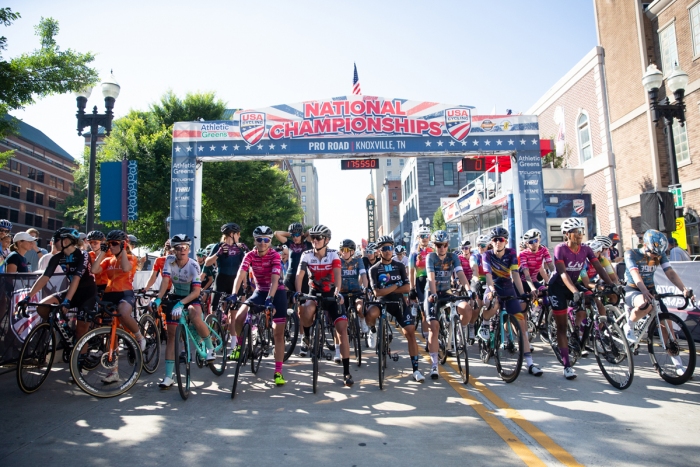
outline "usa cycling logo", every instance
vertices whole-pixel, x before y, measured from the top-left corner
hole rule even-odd
[[[471,129],[471,114],[469,109],[459,108],[445,109],[445,122],[447,130],[453,139],[460,142],[466,138]]]
[[[240,130],[242,138],[250,145],[255,145],[262,139],[265,133],[266,114],[261,112],[244,112],[240,114]]]

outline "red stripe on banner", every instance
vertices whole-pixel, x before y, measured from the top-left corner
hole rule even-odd
[[[278,117],[273,115],[267,114],[267,118],[270,120],[278,122],[291,122],[294,120],[281,117]]]
[[[480,115],[478,116],[472,116],[472,120],[475,121],[480,121],[488,119],[495,119],[508,118],[512,118],[516,116],[512,115]]]
[[[436,105],[438,103],[428,102],[424,102],[414,107],[407,111],[407,115],[412,115],[426,109]]]
[[[174,130],[173,134],[173,138],[196,138],[201,137],[201,131],[193,130]]]

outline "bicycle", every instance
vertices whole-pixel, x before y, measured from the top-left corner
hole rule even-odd
[[[348,320],[348,334],[349,342],[353,347],[356,361],[358,366],[361,366],[362,360],[362,352],[361,343],[362,335],[359,318],[355,304],[356,299],[362,300],[362,305],[364,310],[365,297],[361,294],[351,293],[346,293],[344,295],[350,308],[346,307],[345,303],[340,306],[349,311],[347,314]]]
[[[150,303],[149,298],[153,298],[157,296],[156,292],[149,293],[145,292],[135,294],[137,304],[134,308],[134,316],[138,323],[140,331],[146,340],[146,347],[143,352],[143,361],[144,369],[147,373],[152,374],[156,371],[159,365],[161,350],[161,337],[163,332],[167,335],[164,324],[165,320],[161,309]],[[144,300],[148,301],[146,305],[141,304]]]
[[[285,348],[284,359],[285,363],[293,353],[295,349],[298,339],[300,327],[296,304],[293,304],[291,308],[287,307],[287,313],[285,325],[284,336]]]
[[[567,306],[567,337],[569,353],[569,363],[572,368],[581,356],[582,350],[578,334],[578,327],[575,322],[575,315],[573,306]],[[550,345],[559,362],[563,365],[563,359],[558,346],[557,335],[557,326],[554,314],[550,312],[547,323],[548,334],[550,338]]]
[[[638,356],[640,344],[646,339],[649,356],[655,371],[667,382],[674,385],[679,385],[688,381],[694,373],[696,362],[696,347],[692,336],[685,322],[675,314],[669,312],[662,299],[677,298],[683,300],[683,305],[676,308],[683,311],[690,304],[697,308],[695,300],[680,294],[665,293],[656,295],[651,311],[648,315],[636,322],[634,328],[635,340],[629,343],[633,354]],[[619,325],[626,323],[628,319],[628,313],[626,312],[616,319],[615,323]]]
[[[380,310],[380,315],[376,322],[377,334],[376,353],[378,357],[378,376],[380,390],[384,390],[384,384],[387,356],[389,356],[393,361],[397,362],[399,358],[398,352],[391,356],[390,344],[394,338],[388,322],[386,307],[389,303],[401,307],[405,306],[402,301],[368,301],[365,306],[377,306]]]
[[[199,368],[205,365],[217,376],[221,376],[225,370],[227,357],[226,352],[226,344],[220,324],[212,314],[211,319],[203,321],[209,330],[214,352],[221,355],[216,360],[209,362],[205,360],[208,349],[190,319],[188,307],[184,307],[176,330],[174,348],[176,363],[176,375],[179,393],[184,401],[189,397],[191,380],[190,373],[190,365],[193,355]],[[194,354],[191,350],[190,343],[194,343]]]
[[[486,342],[478,335],[481,360],[486,364],[493,355],[495,360],[497,372],[504,382],[510,383],[516,380],[520,373],[524,354],[524,341],[518,321],[514,316],[508,314],[504,304],[509,300],[518,299],[528,301],[530,297],[526,294],[519,297],[508,296],[498,297],[500,308],[498,315],[498,324],[495,324],[495,316],[491,320],[490,338]]]
[[[547,288],[539,290],[538,298],[530,303],[527,316],[528,332],[528,338],[530,343],[534,342],[535,337],[539,336],[540,340],[547,345],[551,345],[551,341],[548,329],[548,323],[551,313],[551,305],[548,297]]]
[[[98,314],[95,321],[103,325],[89,331],[76,342],[70,360],[70,367],[71,375],[76,384],[85,392],[90,395],[101,398],[113,397],[123,394],[136,384],[143,368],[143,356],[139,345],[131,333],[121,327],[119,311],[116,304],[104,301],[97,301]],[[121,384],[109,383],[103,381],[115,368],[118,372]]]
[[[450,296],[438,298],[434,306],[437,307],[444,304],[443,308],[437,308],[440,312],[438,339],[439,343],[438,358],[441,365],[445,365],[447,358],[447,350],[450,346],[454,351],[455,357],[457,361],[458,369],[464,384],[468,384],[469,374],[468,352],[467,349],[468,343],[462,327],[456,301],[471,300],[471,295],[459,296]]]

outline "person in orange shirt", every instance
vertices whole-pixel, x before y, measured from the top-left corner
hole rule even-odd
[[[90,255],[91,264],[94,264],[96,258],[100,251],[101,246],[105,241],[105,235],[100,231],[92,231],[87,234],[86,239],[90,247],[89,255]],[[103,294],[107,286],[108,280],[107,273],[105,271],[95,275],[95,281],[97,288],[98,295]],[[106,255],[107,258],[114,257],[108,249]]]
[[[99,254],[93,263],[91,270],[95,275],[105,272],[108,278],[108,282],[102,300],[117,304],[122,325],[128,330],[133,333],[143,352],[146,346],[146,340],[141,333],[137,322],[132,316],[132,311],[135,304],[135,298],[132,283],[133,276],[137,268],[137,258],[131,252],[126,234],[120,230],[112,230],[106,236],[106,243],[102,244]],[[103,379],[103,383],[113,383],[119,381],[119,375],[116,367]],[[105,257],[108,250],[112,253],[113,257]]]
[[[153,266],[152,272],[148,280],[146,285],[143,290],[145,291],[150,289],[154,285],[157,278],[159,274],[163,275],[162,274],[167,256],[174,255],[174,251],[171,247],[170,240],[169,238],[165,243],[162,256],[156,259]],[[172,283],[170,277],[163,277],[162,280],[168,281],[167,290],[170,290]]]

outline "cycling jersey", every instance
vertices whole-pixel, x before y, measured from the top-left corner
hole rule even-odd
[[[597,270],[588,264],[586,264],[580,274],[579,281],[585,275],[587,275],[588,279],[591,280],[598,274]],[[601,255],[599,259],[600,264],[605,270],[609,275],[616,273],[612,266],[610,262],[606,257]]]
[[[205,266],[202,268],[202,273],[204,273],[207,278],[211,278],[214,279],[216,274],[215,275],[215,270],[213,265],[211,266]]]
[[[407,269],[409,266],[409,258],[405,253],[401,259],[400,259],[396,256],[395,256],[391,259],[402,263]]]
[[[74,278],[78,277],[79,281],[78,288],[95,287],[95,280],[93,276],[90,272],[90,254],[79,249],[75,249],[70,255],[65,255],[63,251],[55,254],[50,259],[47,267],[42,275],[49,278],[53,276],[58,266],[64,272],[69,282],[72,282]]]
[[[436,253],[432,253],[427,257],[426,266],[426,273],[435,273],[435,287],[437,293],[449,291],[451,287],[451,278],[453,272],[458,272],[463,270],[461,263],[458,257],[455,253],[447,253],[442,260]],[[428,284],[426,284],[426,293],[430,293]]]
[[[485,276],[486,272],[483,267],[483,261],[482,254],[476,252],[471,255],[470,260],[470,266],[472,266],[472,270],[476,269],[478,273],[478,280],[483,283],[484,283],[486,279]]]
[[[519,255],[520,267],[524,270],[528,270],[529,274],[534,281],[541,268],[544,263],[552,263],[552,260],[548,250],[544,245],[540,245],[538,250],[534,252],[528,249],[523,250]]]
[[[299,266],[300,270],[305,271],[308,276],[309,287],[317,291],[326,292],[331,292],[334,288],[334,279],[333,268],[341,268],[341,261],[336,250],[326,248],[326,252],[323,258],[319,259],[314,253],[313,249],[305,251],[301,256]]]
[[[289,238],[285,244],[289,251],[287,274],[296,275],[298,267],[302,253],[313,248],[312,244],[307,241],[303,241],[299,243],[294,243],[293,238]]]
[[[501,258],[498,258],[494,250],[487,250],[482,256],[482,262],[485,273],[491,273],[494,284],[497,288],[506,286],[512,284],[511,271],[518,270],[518,262],[515,250],[510,248],[505,248],[505,252]]]
[[[410,266],[412,268],[415,270],[415,277],[427,277],[426,266],[426,260],[429,254],[435,251],[431,248],[427,247],[423,249],[419,247],[418,250],[412,253],[409,260]]]
[[[376,290],[386,288],[395,285],[399,287],[409,283],[405,267],[401,262],[393,260],[388,264],[384,264],[380,260],[371,267],[369,275],[372,288]],[[378,297],[378,301],[399,301],[403,300],[403,294],[394,292],[388,295]]]
[[[174,289],[173,293],[177,296],[184,297],[190,294],[194,288],[201,288],[201,282],[200,278],[201,272],[198,264],[194,259],[188,258],[188,260],[182,267],[178,266],[176,256],[167,256],[163,271],[163,276],[171,279]]]
[[[341,265],[342,283],[341,292],[345,293],[352,292],[358,292],[361,290],[360,279],[360,275],[366,275],[366,272],[363,261],[356,257],[352,257],[347,261],[341,259]]]
[[[162,256],[158,258],[154,261],[154,263],[153,270],[158,272],[162,275],[166,259],[166,256]],[[166,278],[164,277],[160,280],[164,280],[167,281],[167,286],[166,290],[170,290],[172,283],[170,279],[171,278]]]
[[[578,278],[586,263],[587,262],[593,264],[593,262],[598,262],[598,260],[589,246],[581,244],[577,252],[572,251],[566,243],[561,243],[554,248],[554,255],[555,263],[560,263],[564,265],[566,270],[566,273],[574,284]],[[553,275],[554,280],[559,279],[559,273],[556,271]]]
[[[217,255],[217,264],[219,274],[223,275],[236,276],[244,255],[248,250],[244,244],[235,244],[229,245],[223,242],[214,246],[212,250],[212,255]],[[218,253],[221,249],[221,254]]]
[[[278,283],[278,290],[284,290],[284,286],[282,280],[281,258],[278,252],[272,249],[268,249],[263,257],[259,255],[257,248],[255,248],[246,254],[240,267],[240,270],[247,272],[252,268],[255,279],[256,286],[256,290],[264,292],[269,292],[271,287],[272,275],[275,274],[279,276]]]
[[[121,267],[121,260],[115,256],[103,259],[99,266],[107,273],[108,281],[105,293],[116,292],[133,291],[133,278],[137,269],[137,259],[135,256],[128,254],[125,249],[122,254],[127,254],[127,259],[131,266],[131,271],[127,272],[124,272]]]
[[[366,257],[362,257],[362,260],[365,270],[368,271],[370,270],[372,266],[373,266],[379,262],[381,261],[379,260],[375,260],[377,261],[372,262]]]
[[[473,276],[473,271],[470,264],[470,258],[466,256],[460,255],[458,255],[462,268],[463,271],[468,282],[470,282]]]
[[[643,283],[647,289],[654,287],[654,274],[657,267],[661,266],[665,272],[671,266],[667,257],[664,253],[658,258],[652,258],[644,254],[643,249],[634,249],[632,250],[627,250],[624,255],[624,261],[626,266],[625,277],[628,286],[637,288],[636,284],[631,274],[631,270],[637,270],[641,277]]]
[[[106,285],[108,282],[108,277],[105,270],[104,270],[98,274],[94,274],[94,280],[95,284],[99,286]],[[98,253],[94,251],[90,251],[89,254],[91,264],[94,262],[98,254]],[[111,252],[107,251],[105,258],[108,258],[113,256]]]

